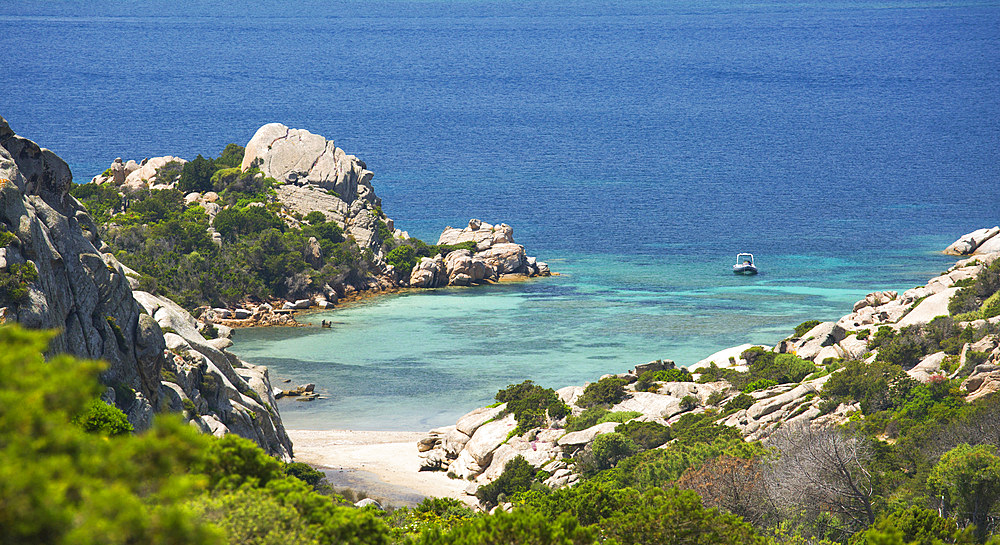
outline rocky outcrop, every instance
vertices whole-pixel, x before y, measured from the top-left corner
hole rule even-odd
[[[120,158],[116,158],[109,168],[102,174],[94,177],[91,181],[98,184],[112,184],[120,188],[124,191],[133,191],[146,188],[163,189],[175,187],[181,170],[187,161],[181,158],[172,156],[164,156],[144,159],[139,164],[132,160],[125,162]],[[165,169],[161,177],[161,169],[170,164],[169,175]]]
[[[438,245],[452,245],[475,242],[476,252],[466,249],[453,250],[444,256],[424,257],[412,269],[408,282],[410,287],[423,288],[436,288],[450,285],[465,286],[496,281],[506,275],[518,275],[530,277],[552,275],[547,264],[525,254],[523,246],[513,242],[513,229],[505,224],[494,226],[473,218],[465,229],[446,228],[438,240]]]
[[[964,235],[945,249],[944,254],[963,256],[977,254],[985,254],[1000,251],[1000,239],[996,239],[996,235],[1000,232],[1000,226],[996,226],[992,228],[983,228]]]
[[[292,446],[277,411],[274,389],[270,383],[267,368],[246,363],[224,349],[233,343],[228,339],[206,340],[199,331],[199,324],[188,312],[168,299],[157,297],[143,291],[134,291],[133,296],[164,332],[168,351],[161,375],[161,388],[174,410],[183,410],[186,417],[202,431],[220,436],[231,432],[255,441],[270,454],[287,460],[291,458]]]
[[[290,211],[304,215],[314,211],[322,212],[329,221],[334,221],[356,240],[360,247],[372,249],[375,254],[379,254],[382,240],[379,236],[379,222],[383,222],[390,233],[394,231],[394,223],[381,212],[381,200],[377,197],[371,184],[374,175],[361,160],[337,147],[333,141],[301,129],[293,129],[279,123],[271,123],[261,127],[246,145],[241,167],[244,171],[256,163],[264,175],[274,178],[278,183],[276,190],[278,198]]]
[[[233,432],[252,439],[273,454],[288,458],[292,449],[273,404],[266,369],[244,364],[231,354],[212,345],[201,336],[189,314],[173,303],[131,290],[127,270],[109,252],[87,210],[67,192],[73,181],[67,164],[50,151],[14,134],[4,119],[0,118],[0,228],[12,234],[2,252],[0,275],[20,275],[27,293],[22,297],[8,291],[0,302],[0,314],[5,322],[18,322],[27,327],[60,331],[50,344],[52,351],[109,362],[100,379],[109,386],[103,398],[121,408],[137,430],[147,429],[158,410],[184,411],[193,402],[197,414],[191,415],[201,429],[215,433]],[[37,275],[23,274],[24,267],[35,270]]]

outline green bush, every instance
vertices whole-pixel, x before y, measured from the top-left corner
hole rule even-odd
[[[794,336],[798,338],[802,337],[812,329],[821,323],[819,320],[809,320],[802,323],[795,327],[794,332]]]
[[[514,433],[520,435],[534,428],[546,426],[546,414],[550,406],[561,403],[554,390],[536,385],[529,379],[517,385],[510,385],[496,394],[495,399],[500,402],[508,404],[502,414],[513,414],[518,424]]]
[[[304,463],[298,462],[285,464],[284,470],[285,474],[298,479],[315,488],[319,486],[321,482],[325,477],[323,473]]]
[[[753,397],[744,393],[740,393],[726,404],[725,409],[726,412],[735,412],[739,410],[749,409],[749,407],[753,405],[754,401]]]
[[[699,399],[691,395],[686,395],[681,398],[680,403],[680,407],[682,410],[689,411],[697,408],[699,404]]]
[[[821,397],[827,400],[850,403],[859,402],[863,413],[867,415],[894,406],[899,400],[893,399],[891,386],[907,378],[902,368],[897,365],[881,361],[876,361],[870,364],[858,361],[847,361],[842,370],[831,375],[821,390]]]
[[[759,379],[745,386],[742,390],[743,394],[747,394],[752,392],[769,388],[778,384],[777,381],[772,380],[768,379]]]
[[[211,178],[217,169],[213,160],[204,158],[200,153],[196,158],[184,164],[177,187],[181,191],[185,193],[194,192],[206,192],[212,190]]]
[[[639,380],[645,382],[693,382],[692,374],[685,368],[674,368],[654,371],[648,371],[643,373],[639,376]]]
[[[408,245],[400,245],[390,251],[386,258],[386,262],[394,267],[402,279],[408,279],[414,267],[419,259],[414,248]]]
[[[565,429],[568,432],[579,431],[593,426],[599,423],[600,420],[606,416],[609,412],[605,407],[600,406],[588,408],[580,414],[576,416],[570,416]]]
[[[609,469],[615,465],[620,461],[633,455],[639,452],[640,448],[630,437],[620,433],[613,432],[599,435],[595,438],[591,446],[596,466],[599,469]]]
[[[633,420],[628,422],[621,424],[615,428],[615,432],[626,436],[642,449],[646,450],[660,446],[671,440],[671,428],[654,422],[642,422]]]
[[[994,261],[990,266],[982,270],[977,276],[972,284],[957,291],[949,302],[948,308],[950,315],[956,315],[979,311],[983,308],[985,302],[1000,290],[1000,261]]]
[[[100,400],[94,400],[88,406],[87,410],[75,418],[73,422],[86,431],[92,433],[99,433],[109,437],[127,434],[131,433],[134,429],[123,412],[119,409]]]
[[[555,420],[558,420],[568,416],[571,412],[570,407],[565,403],[561,401],[551,403],[547,408],[546,411],[549,417]]]
[[[537,471],[526,461],[524,457],[519,455],[507,462],[502,473],[492,482],[479,487],[476,493],[477,498],[484,506],[491,507],[504,501],[508,497],[518,492],[528,491]]]
[[[601,405],[606,406],[614,405],[623,400],[625,397],[624,385],[626,384],[626,380],[616,377],[607,377],[588,385],[581,396],[577,400],[576,404],[581,407],[589,407]]]
[[[284,228],[284,222],[273,213],[263,207],[255,206],[251,206],[244,208],[228,208],[219,211],[213,223],[214,228],[222,235],[224,239],[233,240],[238,236],[256,234],[269,229],[276,229],[280,231]]]
[[[326,217],[324,213],[319,211],[312,211],[305,215],[304,220],[306,222],[309,224],[314,225],[320,224],[326,222]]]
[[[17,304],[24,303],[28,298],[29,294],[28,285],[38,280],[38,274],[34,264],[29,261],[24,264],[13,263],[9,263],[5,269],[0,271],[0,304]]]
[[[722,391],[716,391],[711,394],[708,398],[706,404],[712,406],[716,406],[720,404],[724,400],[726,396]]]

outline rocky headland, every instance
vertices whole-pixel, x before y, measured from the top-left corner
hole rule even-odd
[[[668,360],[651,362],[587,385],[562,387],[532,412],[523,408],[532,399],[545,399],[544,391],[530,382],[499,392],[497,404],[472,410],[453,425],[431,430],[417,443],[422,471],[442,471],[454,478],[466,480],[467,501],[500,476],[509,462],[520,456],[543,474],[545,486],[556,488],[575,485],[584,472],[580,462],[593,454],[596,439],[604,434],[625,433],[643,426],[667,428],[692,415],[706,415],[717,424],[735,429],[747,441],[767,442],[778,429],[791,427],[826,428],[846,423],[852,416],[862,416],[864,401],[837,395],[835,389],[823,386],[839,374],[858,370],[850,362],[865,366],[876,362],[900,366],[903,378],[924,384],[960,383],[960,395],[969,403],[1000,391],[1000,306],[997,289],[1000,276],[1000,249],[989,244],[1000,228],[972,232],[947,248],[949,253],[971,254],[925,284],[900,294],[894,291],[872,292],[854,305],[850,313],[835,321],[802,323],[793,335],[772,346],[740,345],[711,355],[683,369]],[[596,404],[595,395],[619,389],[617,395],[608,394]]]
[[[509,277],[550,276],[549,266],[526,254],[524,248],[514,241],[513,228],[503,223],[493,225],[474,218],[462,229],[447,227],[433,247],[413,238],[382,211],[382,202],[375,192],[372,173],[363,161],[337,147],[333,141],[307,131],[273,123],[262,126],[244,147],[231,144],[217,160],[196,159],[189,161],[170,156],[134,161],[117,158],[104,173],[90,180],[96,189],[80,188],[80,194],[90,197],[110,187],[120,199],[106,210],[105,221],[96,227],[114,238],[113,249],[124,253],[122,260],[137,259],[126,249],[128,224],[137,222],[129,213],[155,193],[179,192],[184,202],[174,214],[204,217],[200,224],[214,245],[223,249],[235,242],[233,235],[256,235],[275,224],[266,222],[271,215],[288,230],[303,233],[293,260],[286,254],[283,259],[303,263],[298,271],[285,271],[285,277],[257,295],[240,298],[204,294],[200,302],[215,303],[196,307],[195,314],[201,322],[233,327],[295,325],[294,312],[311,308],[325,309],[367,294],[393,291],[404,288],[433,288],[493,283]],[[140,287],[143,274],[158,270],[137,271],[125,268],[133,287]],[[242,222],[233,227],[234,214]],[[259,227],[243,226],[256,221]]]

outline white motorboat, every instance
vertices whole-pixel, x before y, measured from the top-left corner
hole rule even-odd
[[[754,256],[749,253],[739,253],[736,258],[736,262],[733,266],[733,272],[736,274],[750,275],[757,274],[758,271],[754,263]]]

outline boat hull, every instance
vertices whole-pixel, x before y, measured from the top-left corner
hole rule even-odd
[[[735,274],[748,275],[753,275],[758,273],[757,268],[752,265],[746,265],[742,264],[733,266],[733,271]]]

